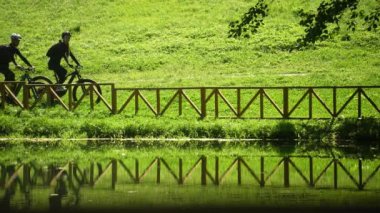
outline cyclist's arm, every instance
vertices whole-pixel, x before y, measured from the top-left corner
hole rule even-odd
[[[70,56],[77,65],[78,66],[80,66],[80,63],[78,61],[72,53],[70,50]]]
[[[33,67],[27,59],[23,56],[19,50],[17,50],[16,53],[23,61],[23,62],[29,66],[29,67]],[[13,63],[17,66],[19,66],[16,62],[13,56],[12,59]]]

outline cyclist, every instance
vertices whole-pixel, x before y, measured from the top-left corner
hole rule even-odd
[[[60,63],[62,58],[63,58],[70,67],[75,67],[71,64],[68,62],[69,55],[76,64],[78,66],[80,66],[80,64],[71,51],[69,46],[69,42],[71,37],[71,33],[67,31],[66,31],[61,34],[61,36],[62,40],[50,47],[46,55],[50,58],[48,63],[48,67],[49,69],[54,71],[58,78],[58,82],[56,82],[60,84],[64,83],[66,77],[67,71],[64,67],[62,67]],[[62,89],[64,88],[60,88],[58,89]]]
[[[23,61],[26,64],[32,69],[34,69],[34,68],[27,59],[23,56],[18,48],[17,48],[19,44],[22,36],[16,33],[12,33],[10,37],[12,42],[8,45],[0,45],[0,73],[4,74],[5,80],[6,81],[15,81],[15,75],[9,68],[9,63],[12,62],[17,68],[21,68],[21,66],[17,63],[15,59],[15,55],[18,55]]]

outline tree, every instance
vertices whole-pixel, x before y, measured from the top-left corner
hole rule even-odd
[[[362,19],[367,30],[370,31],[376,31],[379,25],[380,9],[380,0],[375,0],[379,2],[378,6],[367,14],[363,11],[358,11],[358,5],[361,0],[332,0],[326,1],[322,1],[317,9],[316,13],[312,12],[305,12],[303,9],[299,10],[297,14],[301,17],[300,25],[305,27],[305,33],[301,38],[297,40],[297,46],[298,48],[313,44],[317,41],[322,41],[332,37],[340,31],[342,25],[346,24],[348,30],[355,31],[358,19]],[[237,38],[240,37],[249,38],[251,34],[256,33],[261,25],[263,25],[264,18],[268,15],[269,8],[265,0],[259,0],[257,4],[246,13],[245,13],[240,21],[235,21],[230,23],[229,37]],[[349,18],[347,22],[342,24],[342,16],[348,12]],[[348,40],[351,38],[347,34],[344,39]],[[330,24],[335,24],[334,28],[329,28]]]

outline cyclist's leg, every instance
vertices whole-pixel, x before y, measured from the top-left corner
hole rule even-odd
[[[10,67],[0,67],[0,74],[1,72],[4,76],[4,81],[15,81],[15,74],[8,68]],[[15,85],[14,84],[10,84],[9,86],[8,84],[8,88],[12,91],[16,90],[15,89]],[[5,97],[7,98],[7,102],[9,103],[13,103],[13,101],[9,96]]]
[[[67,71],[66,69],[59,65],[59,66],[54,67],[54,69],[53,69],[55,73],[56,73],[58,77],[58,82],[56,82],[60,84],[64,83],[66,77]]]
[[[0,73],[4,74],[5,80],[3,81],[15,81],[15,74],[8,68],[2,68],[4,69],[0,69]]]

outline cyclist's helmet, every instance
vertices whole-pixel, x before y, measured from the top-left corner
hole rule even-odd
[[[14,33],[12,33],[10,37],[12,40],[21,40],[21,38],[22,38],[20,34]]]
[[[68,31],[66,31],[62,33],[61,36],[62,38],[67,35],[71,37],[71,33]]]

